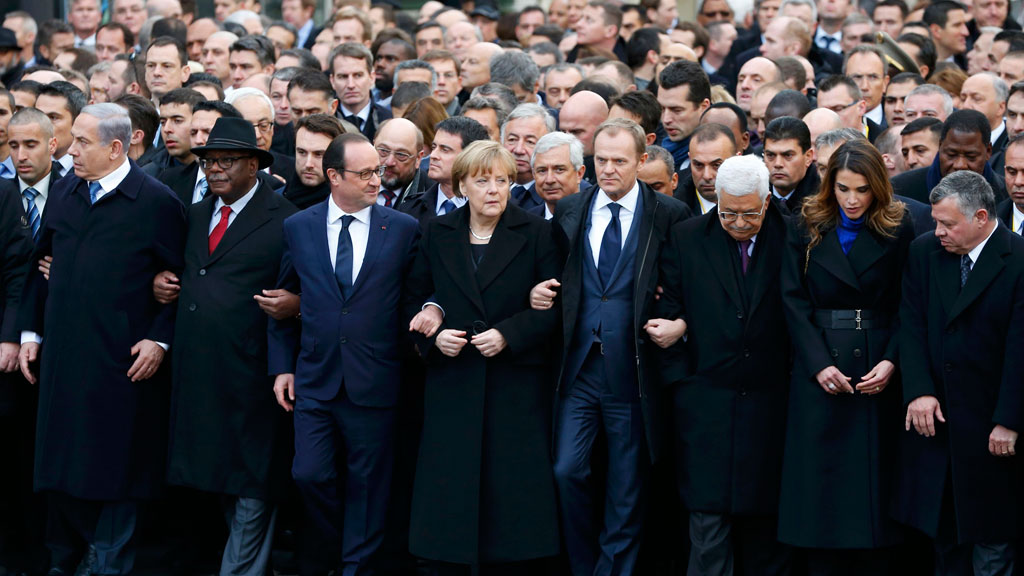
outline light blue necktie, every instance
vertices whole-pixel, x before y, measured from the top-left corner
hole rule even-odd
[[[208,191],[208,184],[205,175],[199,179],[196,188],[199,194],[199,201],[203,200]]]
[[[447,198],[441,205],[441,215],[447,214],[455,210],[456,207],[453,201]]]
[[[99,182],[97,181],[89,183],[89,187],[90,201],[93,205],[97,200],[100,192],[102,188]]]
[[[39,193],[36,189],[29,187],[22,192],[23,197],[27,200],[27,215],[32,231],[32,236],[34,241],[38,241],[38,233],[40,226],[41,219],[39,211],[34,201]]]

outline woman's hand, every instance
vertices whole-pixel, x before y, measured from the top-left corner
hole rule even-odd
[[[643,327],[652,341],[661,348],[668,348],[675,344],[685,334],[687,327],[685,321],[681,319],[670,320],[660,319],[649,319]]]
[[[541,311],[550,309],[553,305],[554,299],[558,295],[555,289],[561,285],[557,280],[552,278],[538,284],[530,290],[530,299],[531,307],[535,310]]]
[[[409,328],[410,332],[418,332],[429,338],[433,336],[441,325],[444,320],[439,307],[432,305],[427,305],[411,320]]]
[[[886,388],[895,369],[894,364],[888,360],[882,360],[867,374],[862,377],[862,382],[855,387],[860,392],[867,395],[874,395],[880,393]]]
[[[835,395],[841,392],[846,393],[853,394],[854,390],[850,385],[851,378],[847,377],[834,366],[829,366],[821,371],[815,376],[818,383],[826,393]]]
[[[484,357],[494,357],[507,347],[507,343],[504,337],[498,330],[492,328],[472,337],[472,343]]]
[[[445,355],[451,357],[455,357],[460,353],[462,349],[468,342],[465,338],[466,332],[458,330],[448,329],[439,332],[435,341],[435,346]]]

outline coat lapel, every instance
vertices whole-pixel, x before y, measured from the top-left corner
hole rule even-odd
[[[328,278],[335,279],[334,262],[330,259],[330,254],[327,233],[327,224],[328,202],[332,201],[330,197],[324,201],[319,203],[308,209],[312,224],[308,229],[314,249],[314,256],[319,262]],[[333,292],[339,300],[343,299],[340,287],[336,281],[329,282],[333,287]]]
[[[854,274],[858,278],[874,264],[879,259],[884,255],[886,250],[884,245],[879,240],[874,233],[866,228],[862,228],[851,248],[847,259]]]
[[[734,304],[739,309],[743,309],[744,305],[737,282],[731,260],[730,249],[735,249],[735,244],[721,226],[717,217],[708,220],[705,245],[702,251],[705,258],[707,258],[719,281]]]
[[[270,205],[274,198],[270,195],[274,194],[265,184],[261,184],[243,210],[236,215],[234,222],[228,227],[213,253],[208,255],[207,264],[211,264],[218,260],[256,230],[271,220],[270,211],[275,208]],[[210,216],[213,217],[212,206]]]
[[[526,238],[521,234],[513,229],[523,222],[521,208],[509,205],[499,221],[489,244],[476,272],[476,278],[480,293],[486,291],[488,287],[509,264],[526,244]]]
[[[441,259],[448,272],[462,291],[482,315],[487,316],[476,280],[476,274],[472,267],[468,236],[468,216],[469,212],[468,208],[456,212],[456,218],[441,217],[436,221],[440,224],[437,228],[437,245],[447,247],[451,252]]]
[[[649,266],[649,262],[643,262],[643,255],[647,249],[651,238],[655,221],[655,214],[658,201],[654,193],[645,184],[638,182],[639,188],[638,208],[631,226],[630,234],[637,233],[635,244],[636,260],[634,267],[634,294],[638,293],[636,287],[640,286],[640,279],[645,267]],[[611,277],[613,281],[618,276],[625,261],[625,252],[622,253]],[[626,246],[630,245],[627,239]]]
[[[811,258],[827,271],[837,278],[850,286],[859,290],[860,284],[847,256],[843,251],[839,243],[838,236],[835,229],[828,232],[817,247],[811,251]]]
[[[943,249],[939,249],[930,254],[930,283],[938,287],[943,308],[947,313],[947,322],[952,318],[950,313],[959,294],[959,260],[957,256],[950,254]]]
[[[774,204],[769,202],[768,213],[765,222],[758,234],[754,249],[754,255],[749,266],[748,272],[758,275],[753,279],[748,318],[752,317],[771,284],[764,281],[766,275],[777,283],[778,279],[777,271],[781,269],[781,262],[782,248],[786,246],[786,234],[785,221]]]
[[[967,308],[973,301],[977,299],[988,286],[998,275],[1005,266],[1004,255],[1010,253],[1009,236],[1010,232],[997,224],[996,231],[989,240],[971,271],[966,282],[955,301],[947,317],[947,324]],[[952,262],[956,271],[954,277],[959,279],[959,257],[946,258]]]
[[[382,248],[388,237],[389,212],[378,205],[374,205],[371,211],[369,227],[368,242],[360,270],[352,289],[354,295],[365,282],[365,278],[369,277],[373,267],[377,261]]]

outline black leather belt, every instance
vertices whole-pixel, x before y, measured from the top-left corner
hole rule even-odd
[[[887,328],[890,326],[890,316],[873,310],[863,309],[855,309],[851,310],[814,310],[814,323],[821,328],[855,330]]]

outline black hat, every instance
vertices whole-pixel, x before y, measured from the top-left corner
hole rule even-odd
[[[204,153],[210,151],[224,151],[235,150],[253,153],[259,160],[259,167],[263,169],[271,165],[275,159],[271,153],[258,147],[253,125],[242,118],[221,117],[217,119],[208,139],[204,146],[192,148],[192,152],[202,158]]]
[[[9,29],[0,27],[0,51],[19,50],[20,48],[17,43],[15,33]]]
[[[469,16],[482,16],[490,20],[498,21],[501,16],[499,9],[487,4],[483,4],[475,7]]]

